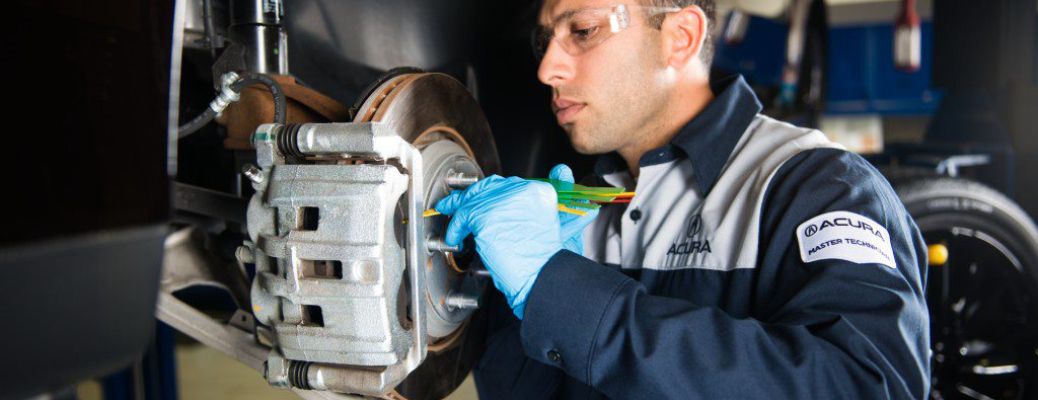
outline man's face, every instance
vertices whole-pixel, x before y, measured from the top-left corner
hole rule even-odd
[[[631,8],[629,27],[583,53],[575,55],[569,54],[555,39],[549,44],[539,68],[538,77],[541,82],[552,87],[554,92],[552,108],[559,123],[567,133],[575,149],[582,154],[600,154],[618,150],[636,142],[643,131],[651,128],[664,108],[669,94],[664,73],[665,64],[661,48],[659,31],[648,26],[645,17],[639,9]],[[574,10],[609,7],[619,4],[621,0],[547,0],[541,10],[539,24],[550,28],[558,16]]]

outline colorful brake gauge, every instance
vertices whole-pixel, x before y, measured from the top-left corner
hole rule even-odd
[[[559,211],[581,216],[586,215],[587,210],[599,209],[602,204],[620,204],[629,203],[635,194],[634,192],[627,192],[624,188],[610,187],[591,187],[558,180],[536,178],[531,180],[549,183],[553,186],[557,194]],[[423,217],[431,217],[441,214],[434,209],[428,209],[423,213]]]
[[[635,194],[634,192],[626,192],[624,188],[612,187],[593,187],[581,185],[564,181],[540,178],[531,180],[545,182],[551,184],[555,189],[558,196],[559,203],[571,208],[596,209],[603,204],[614,204],[629,203]]]

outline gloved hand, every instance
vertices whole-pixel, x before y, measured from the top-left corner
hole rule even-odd
[[[561,227],[561,237],[563,241],[563,248],[579,255],[583,255],[583,232],[587,225],[594,221],[598,214],[598,209],[591,210],[587,209],[577,208],[577,210],[586,211],[586,215],[580,216],[559,211],[559,216]],[[572,171],[566,164],[559,164],[552,168],[549,174],[549,179],[575,183],[574,176]]]
[[[448,245],[460,245],[470,232],[474,235],[477,252],[491,276],[496,287],[504,294],[516,316],[522,320],[526,299],[539,273],[549,259],[563,248],[557,211],[557,196],[552,186],[545,182],[529,181],[516,177],[504,178],[494,175],[483,179],[462,191],[455,191],[438,202],[435,207],[440,213],[452,216],[444,240]]]

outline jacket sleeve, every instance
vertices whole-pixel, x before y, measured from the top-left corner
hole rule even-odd
[[[650,295],[640,283],[573,253],[562,251],[552,258],[540,274],[529,297],[520,333],[524,351],[533,359],[560,368],[569,375],[612,398],[926,398],[929,386],[928,319],[923,290],[926,260],[921,234],[884,178],[861,158],[841,150],[809,150],[787,161],[770,182],[762,212],[757,291],[770,294],[756,305],[750,318],[736,319],[717,308],[702,306],[687,301]],[[832,258],[804,263],[795,231],[801,223],[831,211],[849,211],[877,222],[887,230],[897,267]]]

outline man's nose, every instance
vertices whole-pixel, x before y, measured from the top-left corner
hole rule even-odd
[[[556,87],[572,77],[574,70],[572,57],[568,55],[556,41],[552,40],[549,44],[540,63],[538,71],[538,79],[547,86]]]

